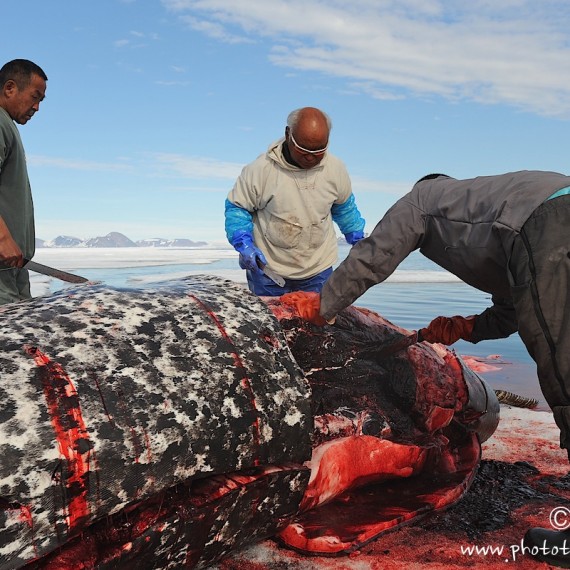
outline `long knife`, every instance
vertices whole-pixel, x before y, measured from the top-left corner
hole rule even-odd
[[[263,273],[270,279],[280,287],[284,287],[285,285],[285,280],[282,276],[278,274],[266,265],[265,264],[262,268]]]
[[[366,354],[371,358],[377,361],[383,360],[417,343],[422,342],[423,338],[422,331],[421,329],[417,331],[413,331],[410,335],[406,335],[392,343],[381,347],[376,343],[367,346],[366,350],[362,354]]]
[[[29,270],[62,280],[71,283],[84,283],[89,281],[87,278],[70,273],[44,265],[33,261],[24,259],[24,267]]]
[[[376,352],[377,359],[383,359],[394,354],[406,349],[414,344],[422,341],[423,337],[421,329],[417,331],[413,331],[410,335],[407,335],[391,344],[383,347]]]

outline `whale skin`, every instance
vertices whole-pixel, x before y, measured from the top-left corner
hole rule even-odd
[[[231,281],[203,274],[139,289],[114,288],[103,285],[81,286],[2,308],[0,371],[0,569],[205,568],[238,549],[273,536],[281,545],[309,555],[346,555],[393,528],[454,504],[469,489],[481,457],[481,418],[492,417],[483,437],[488,437],[499,419],[492,393],[452,350],[422,342],[382,359],[375,352],[410,333],[369,310],[351,306],[340,314],[334,326],[314,327],[278,298],[258,298]],[[485,406],[472,406],[473,394],[484,394]]]

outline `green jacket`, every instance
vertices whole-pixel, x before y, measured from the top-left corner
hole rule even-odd
[[[22,251],[25,258],[31,259],[35,252],[35,233],[33,200],[27,171],[26,158],[19,132],[14,122],[4,109],[0,107],[0,215],[6,224],[14,240]]]

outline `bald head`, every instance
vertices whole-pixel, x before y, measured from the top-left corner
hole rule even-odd
[[[292,111],[287,118],[287,126],[296,134],[298,129],[309,130],[314,131],[319,130],[326,131],[327,137],[333,127],[329,116],[319,109],[312,107],[305,107]]]
[[[311,107],[305,107],[292,111],[289,115],[287,121],[286,138],[289,149],[296,163],[303,168],[307,169],[317,165],[322,159],[324,155],[324,151],[328,145],[330,131],[332,127],[331,121],[327,114],[317,108]]]

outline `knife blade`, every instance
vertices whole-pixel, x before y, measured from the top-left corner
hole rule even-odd
[[[54,268],[29,260],[24,259],[24,267],[29,270],[62,280],[71,283],[84,283],[90,281],[86,278]]]
[[[421,330],[413,331],[410,335],[406,335],[392,343],[379,348],[377,344],[368,347],[365,353],[377,361],[385,359],[413,345],[423,341],[423,336]]]
[[[284,287],[285,285],[285,280],[282,276],[278,274],[266,265],[265,264],[262,268],[263,273],[270,279],[280,287]]]
[[[377,352],[377,357],[381,359],[401,351],[416,343],[421,342],[422,338],[420,331],[413,331],[412,334],[405,336],[402,338],[389,345],[384,347]]]

